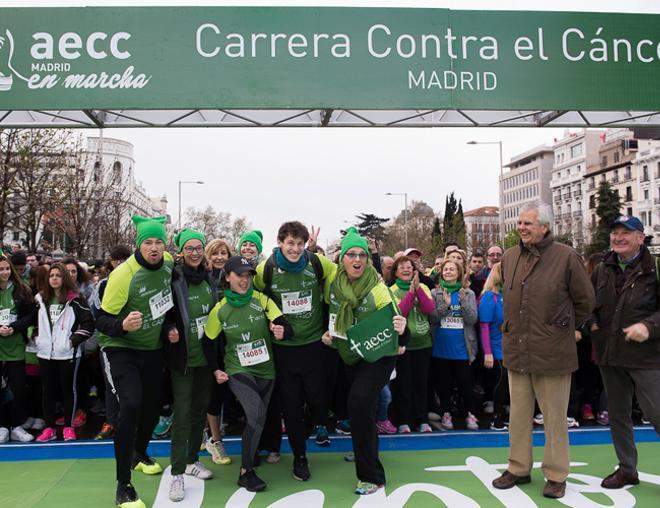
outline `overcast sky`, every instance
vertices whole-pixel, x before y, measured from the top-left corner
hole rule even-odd
[[[407,192],[409,201],[424,200],[437,212],[442,212],[446,195],[452,191],[463,200],[464,210],[498,204],[499,155],[497,145],[468,146],[467,141],[503,141],[504,163],[519,153],[562,137],[564,129],[460,128],[190,128],[186,129],[106,129],[103,136],[123,139],[135,144],[136,177],[151,195],[167,194],[170,214],[175,222],[178,211],[178,180],[203,180],[206,185],[183,185],[182,208],[212,206],[217,210],[248,218],[254,227],[263,231],[266,250],[274,244],[277,229],[284,220],[300,220],[307,224],[321,227],[320,246],[337,238],[340,231],[362,211],[392,218],[403,209],[403,196],[385,196],[387,192]],[[212,1],[76,1],[22,1],[3,0],[2,6],[155,5],[230,5],[432,7],[459,9],[538,10],[660,13],[660,0],[589,0],[517,1],[513,0],[455,1],[277,1],[224,2]],[[87,134],[96,136],[100,131],[88,130]]]

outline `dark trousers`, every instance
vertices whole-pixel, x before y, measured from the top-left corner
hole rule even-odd
[[[306,445],[307,431],[305,419],[305,402],[310,410],[314,425],[327,425],[327,414],[325,392],[324,345],[320,340],[310,344],[301,346],[277,346],[274,352],[277,376],[276,382],[290,445],[295,457],[303,457],[306,452]]]
[[[16,361],[0,361],[0,377],[6,377],[8,385],[13,395],[13,400],[11,403],[10,427],[15,427],[19,426],[25,421],[26,397],[26,386],[25,363],[24,359]],[[3,407],[7,406],[0,403],[0,427],[4,424],[6,420]]]
[[[271,452],[279,453],[281,449],[282,433],[282,425],[281,427],[282,418],[281,407],[279,398],[279,394],[277,390],[273,390],[270,400],[268,404],[266,419],[260,441],[259,445],[259,449]]]
[[[61,400],[64,412],[64,427],[71,427],[76,408],[77,392],[77,385],[75,377],[77,360],[47,360],[39,358],[40,372],[43,387],[42,398],[44,419],[46,423],[47,427],[55,427],[56,411],[56,405],[59,397]]]
[[[336,349],[329,347],[325,347],[326,386],[326,398],[328,409],[332,409],[337,421],[343,420],[347,418],[346,400],[348,392],[348,384],[346,376],[346,368]]]
[[[610,428],[614,447],[621,469],[629,473],[636,473],[638,456],[634,440],[633,422],[631,416],[633,395],[635,395],[646,418],[652,422],[656,431],[660,436],[660,369],[630,369],[622,367],[601,366],[600,368],[604,385],[608,395]]]
[[[503,365],[501,360],[493,359],[493,368],[489,369],[485,369],[485,378],[492,391],[494,410],[494,414],[497,415],[504,416],[504,410],[503,406],[509,404],[509,390],[507,369]]]
[[[43,414],[43,399],[42,395],[43,391],[40,375],[26,375],[26,411],[28,416],[38,418],[42,418]]]
[[[379,459],[378,450],[378,433],[376,427],[376,416],[379,396],[382,389],[388,381],[396,362],[396,357],[386,356],[373,363],[367,363],[361,362],[346,369],[350,384],[347,403],[348,413],[351,424],[351,435],[354,453],[357,478],[361,481],[374,483],[380,485],[386,482],[384,469]]]
[[[435,381],[434,384],[440,399],[442,413],[450,411],[450,398],[453,387],[456,386],[459,394],[463,398],[464,405],[461,409],[459,416],[466,416],[466,412],[469,411],[475,414],[477,413],[472,386],[471,368],[468,360],[454,360],[439,358],[432,358],[432,370]]]
[[[106,375],[119,405],[119,415],[114,440],[117,482],[129,484],[131,476],[131,462],[134,451],[141,455],[145,455],[152,432],[159,418],[162,379],[163,373],[163,359],[161,350],[145,351],[120,348],[106,348],[103,353],[108,364]]]
[[[249,374],[240,373],[231,376],[229,380],[230,387],[244,410],[246,417],[246,422],[242,436],[242,467],[247,470],[253,469],[255,456],[258,450],[258,446],[266,419],[268,405],[274,385],[274,381],[253,376]]]
[[[107,380],[109,366],[105,355],[101,355],[100,361],[103,367],[104,377],[103,375],[104,384],[106,416],[104,421],[116,427],[119,419],[119,404],[117,398],[113,392],[112,386]]]
[[[428,423],[428,397],[427,393],[428,377],[432,348],[428,348],[408,351],[397,357],[396,366],[397,375],[392,384],[393,392],[393,413],[396,424],[401,425],[419,426],[423,423]]]
[[[180,372],[175,369],[171,369],[171,375],[173,399],[173,419],[171,445],[171,475],[183,475],[187,464],[192,464],[198,460],[198,454],[206,421],[206,412],[209,401],[212,377],[210,368],[206,366],[200,367],[188,367],[185,372]]]

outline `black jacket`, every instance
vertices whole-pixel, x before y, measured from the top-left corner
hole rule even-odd
[[[596,305],[591,322],[598,324],[599,329],[590,335],[595,351],[598,365],[646,369],[660,369],[660,287],[655,260],[646,247],[642,246],[641,257],[623,272],[619,266],[617,254],[611,251],[592,273],[591,278],[596,294]],[[649,339],[644,342],[626,341],[623,328],[639,322],[643,323],[649,330]]]

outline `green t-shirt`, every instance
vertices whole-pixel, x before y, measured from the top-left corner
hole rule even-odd
[[[187,363],[189,367],[201,367],[207,365],[201,345],[201,340],[204,335],[204,326],[207,320],[209,312],[213,304],[213,294],[210,286],[207,281],[203,281],[199,284],[188,284],[188,310],[189,314],[188,333],[188,361]]]
[[[4,337],[0,337],[0,361],[17,361],[24,360],[25,356],[25,345],[22,334],[15,333],[10,336]],[[12,326],[17,321],[17,311],[13,296],[13,285],[10,283],[6,289],[0,289],[0,325]]]
[[[319,340],[324,333],[322,300],[323,296],[312,264],[309,262],[303,271],[298,273],[288,272],[276,267],[273,269],[271,289],[275,302],[292,326],[295,335],[289,340],[276,343],[282,346],[299,346],[306,345]],[[323,277],[325,281],[336,272],[336,265],[323,256],[318,256],[323,270]],[[263,277],[266,261],[262,261],[257,268],[257,274],[254,279],[254,285],[257,290],[262,291],[265,285]]]
[[[429,317],[422,312],[419,305],[419,301],[416,299],[407,317],[407,325],[410,331],[410,340],[406,347],[406,350],[417,350],[432,347],[432,337],[430,327]],[[395,284],[390,288],[398,305],[405,296],[408,291],[401,289]],[[425,284],[419,284],[426,295],[431,299],[431,292]]]
[[[216,339],[223,330],[226,342],[224,358],[225,370],[229,376],[239,373],[246,373],[265,379],[274,379],[275,371],[272,350],[271,334],[268,323],[283,315],[273,301],[258,291],[254,291],[251,301],[242,307],[234,307],[224,298],[214,306],[209,315],[205,328],[205,334],[212,339]]]
[[[374,312],[384,307],[392,302],[392,297],[386,285],[379,281],[363,299],[354,311],[355,324],[364,319]],[[336,347],[340,356],[346,363],[348,357],[346,353],[350,350],[347,338],[335,331],[334,325],[339,307],[339,303],[335,295],[334,286],[331,280],[327,293],[326,299],[329,304],[329,329],[330,333],[333,337],[333,343]]]
[[[139,264],[133,255],[111,272],[104,293],[101,309],[110,314],[115,315],[122,320],[132,311],[141,311],[143,320],[142,326],[139,330],[117,337],[111,337],[100,332],[98,336],[98,342],[101,347],[117,347],[141,350],[156,350],[161,348],[160,335],[166,312],[173,306],[173,298],[171,286],[173,263],[172,256],[165,251],[163,265],[157,270],[150,270],[143,267]]]
[[[56,297],[53,297],[49,303],[48,309],[51,326],[55,323],[60,316],[65,306],[58,301],[60,300]]]

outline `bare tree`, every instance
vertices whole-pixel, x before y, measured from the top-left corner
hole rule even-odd
[[[222,238],[228,241],[231,245],[235,245],[243,232],[252,228],[252,227],[245,217],[235,217],[234,219],[230,213],[222,212],[217,212],[212,206],[208,206],[203,210],[198,210],[194,207],[190,207],[186,209],[184,217],[184,226],[195,229],[202,232],[207,239]]]
[[[17,172],[15,161],[20,131],[15,129],[2,129],[0,132],[0,183],[1,187],[0,192],[0,240],[4,237],[6,228],[10,225],[15,217],[15,200],[12,189],[14,189]]]

